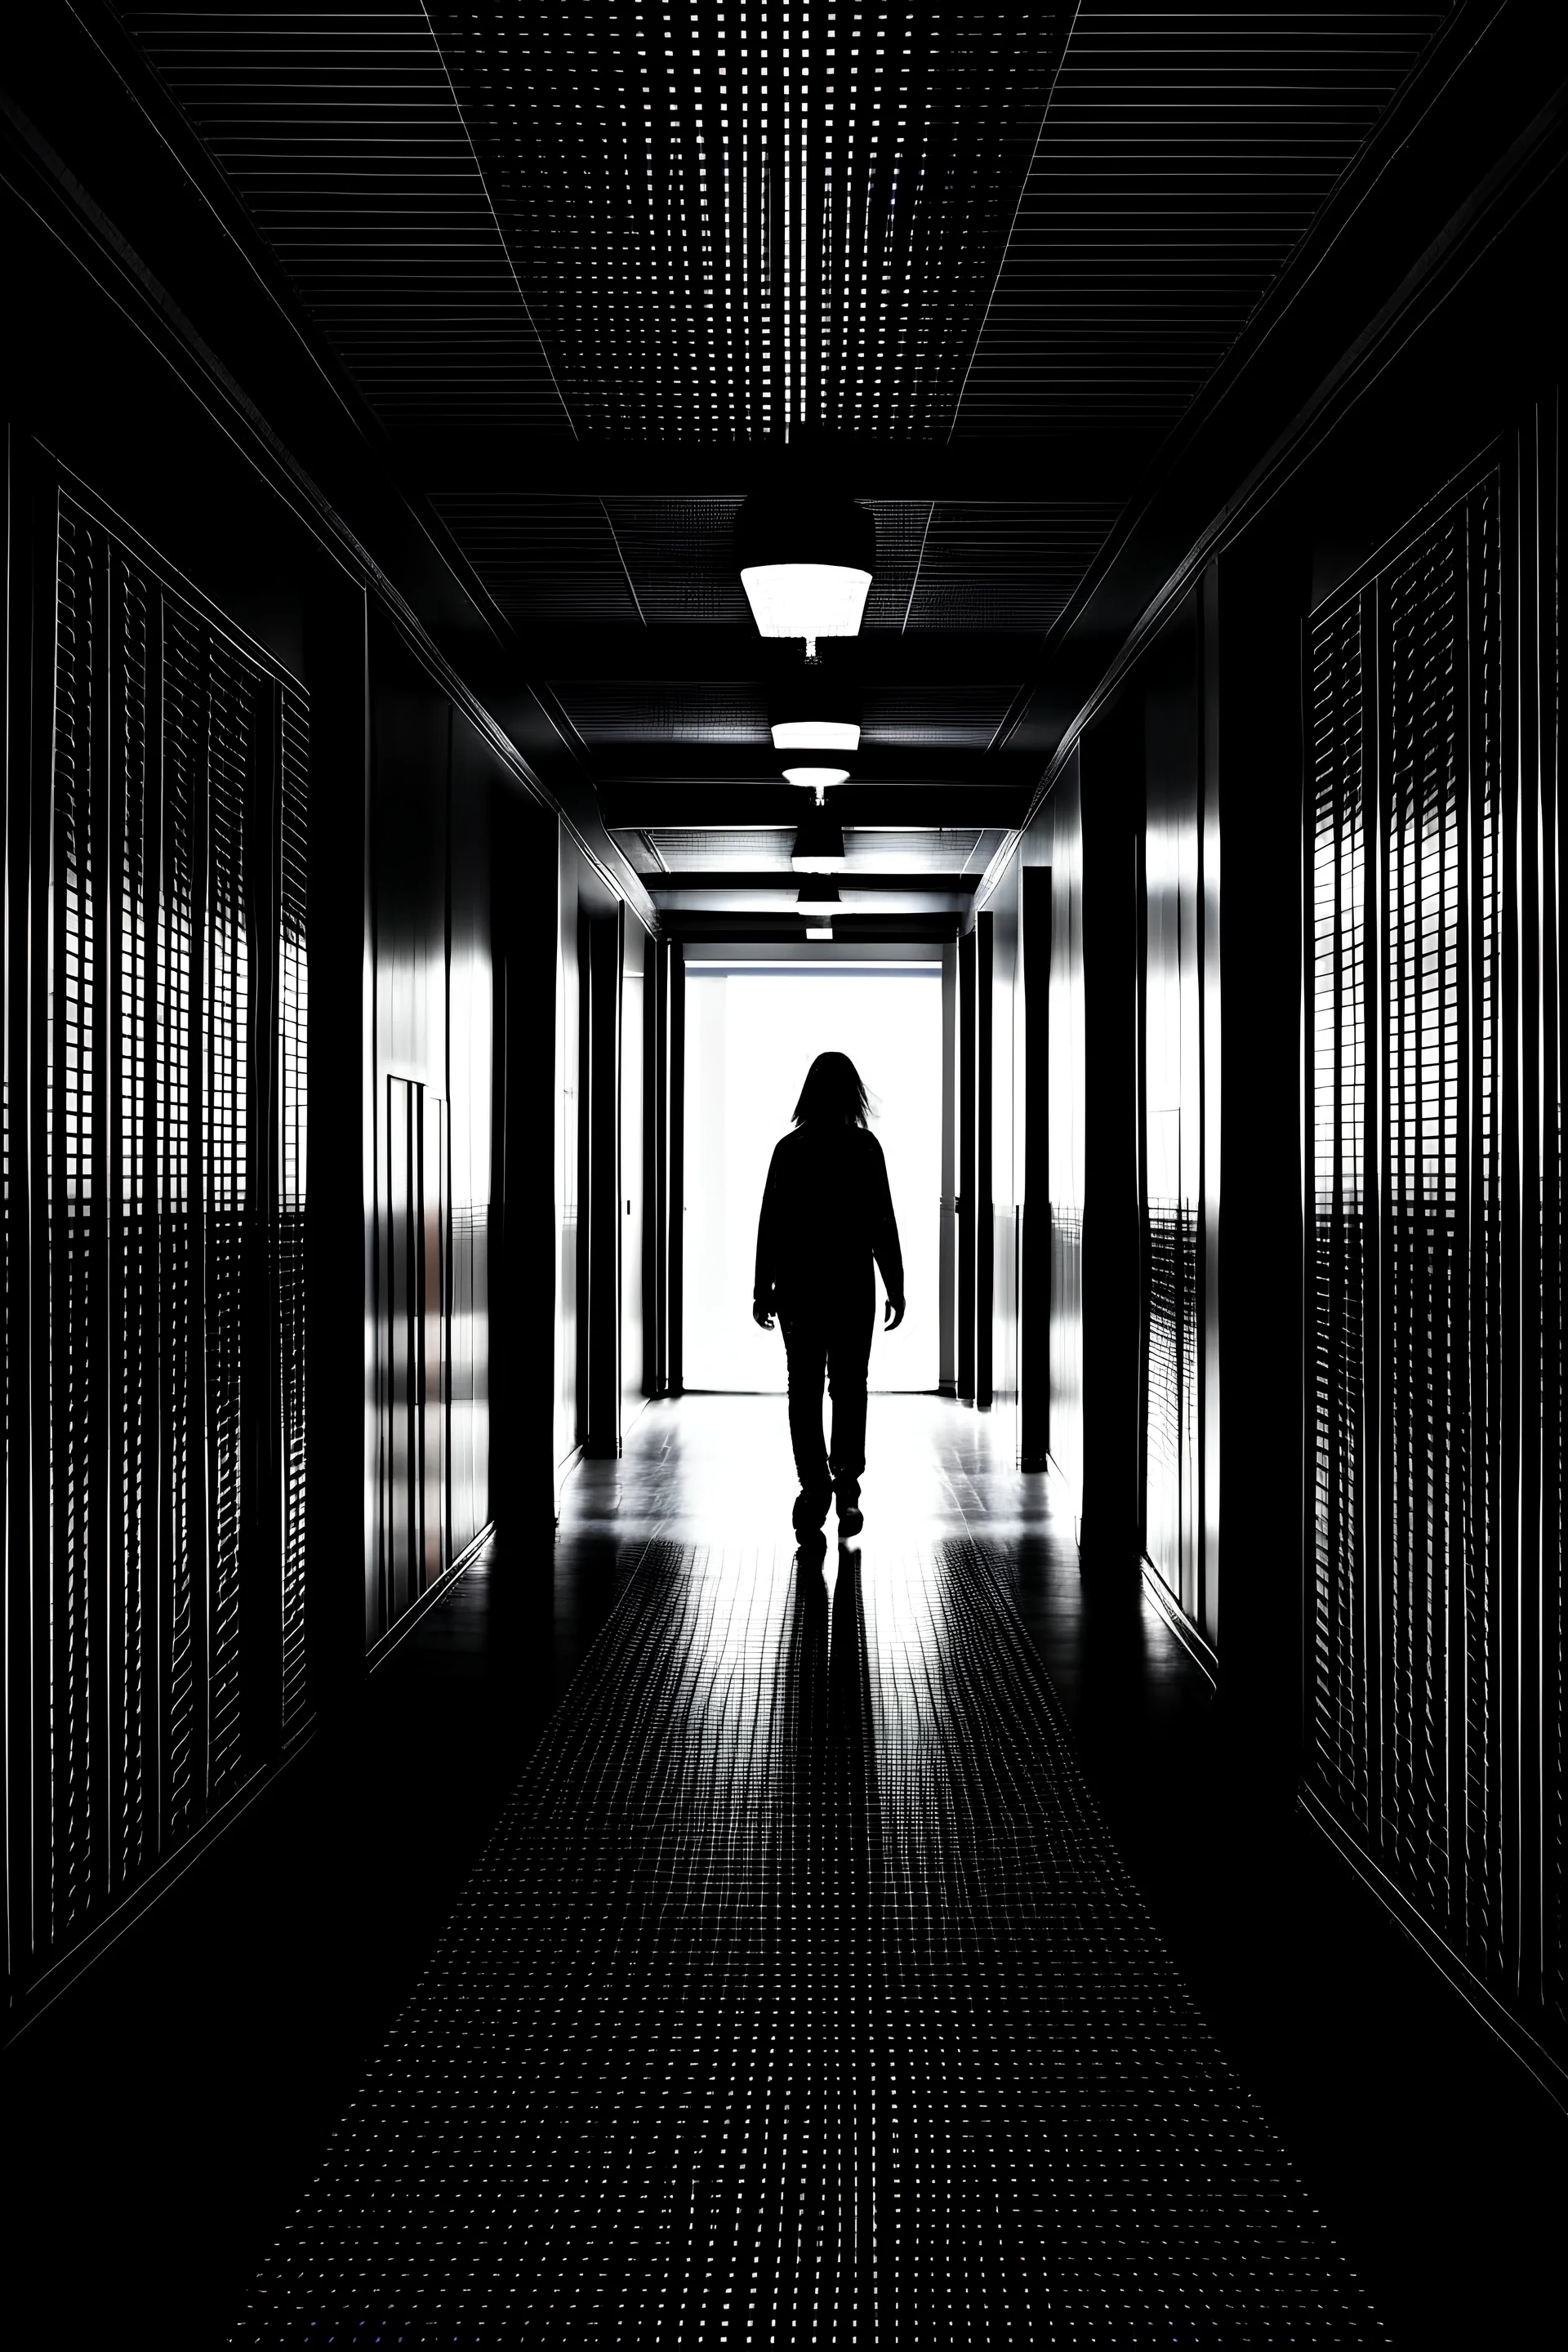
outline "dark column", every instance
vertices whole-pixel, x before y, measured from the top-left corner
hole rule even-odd
[[[664,1313],[663,1248],[667,1207],[662,1139],[666,1109],[666,1088],[662,1066],[664,971],[667,950],[662,940],[650,941],[647,956],[640,1046],[644,1057],[643,1115],[642,1136],[624,1140],[624,1148],[638,1150],[642,1155],[644,1194],[642,1284],[645,1349],[644,1393],[656,1396],[663,1393],[666,1386]]]
[[[683,950],[679,942],[671,942],[668,950],[668,1191],[667,1276],[668,1374],[668,1393],[678,1396],[683,1389],[683,1346],[685,1071],[684,1026],[685,1005]]]
[[[557,822],[552,814],[509,790],[497,807],[492,910],[499,1007],[496,1052],[500,1076],[500,1159],[499,1262],[492,1265],[492,1447],[494,1512],[499,1526],[510,1535],[532,1535],[552,1525],[554,1511],[554,1325],[557,1274],[552,1123],[554,1118],[557,919],[553,889],[542,900],[516,887],[518,875],[557,872]]]
[[[585,1202],[589,1276],[586,1322],[588,1351],[586,1449],[591,1455],[614,1459],[620,1452],[620,1297],[621,1193],[619,1172],[620,993],[624,908],[612,914],[595,917],[588,925],[587,1078],[589,1171]]]
[[[974,941],[974,1164],[973,1230],[974,1264],[974,1401],[977,1408],[989,1409],[994,1399],[994,1243],[993,1192],[993,916],[984,912],[976,918]]]
[[[1140,703],[1129,697],[1085,736],[1080,751],[1082,813],[1085,1065],[1085,1193],[1083,1213],[1083,1323],[1084,1471],[1080,1545],[1086,1559],[1103,1570],[1135,1571],[1138,1556],[1138,1287],[1139,1244],[1136,1190],[1136,874],[1133,813],[1142,777],[1142,719]]]
[[[1022,875],[1022,943],[1026,1055],[1022,1078],[1024,1137],[1024,1188],[1020,1281],[1020,1337],[1019,1464],[1025,1469],[1045,1469],[1050,1445],[1050,1276],[1051,1255],[1048,1141],[1050,1066],[1049,1004],[1052,907],[1052,868],[1026,866]]]
[[[957,1353],[957,1393],[962,1402],[975,1402],[975,1141],[976,940],[973,929],[960,940],[958,1012],[959,1023]]]

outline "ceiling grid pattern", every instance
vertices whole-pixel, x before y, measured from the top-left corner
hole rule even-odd
[[[1006,238],[1066,33],[1068,11],[1039,7],[882,9],[853,0],[538,0],[527,8],[435,6],[431,13],[519,278],[539,321],[575,425],[584,436],[712,441],[784,437],[803,425],[917,439],[946,431]]]
[[[714,877],[742,919],[788,860],[767,716],[784,649],[758,642],[734,562],[734,522],[747,488],[818,461],[876,518],[878,555],[860,638],[824,648],[858,684],[863,733],[850,777],[890,818],[846,846],[859,877],[951,878],[957,829],[897,824],[984,792],[988,823],[1038,771],[1008,726],[1071,604],[1162,462],[1155,454],[1235,349],[1449,12],[930,5],[889,9],[863,0],[437,0],[429,10],[121,9],[126,25],[233,184],[322,337],[385,429],[401,478],[431,505],[517,632],[519,670],[555,698],[638,871]],[[702,812],[668,839],[650,816]],[[749,793],[773,829],[739,822]]]
[[[961,435],[1038,432],[1079,424],[1173,426],[1232,346],[1441,23],[1442,12],[1130,12],[1080,8],[955,425]]]
[[[123,18],[241,197],[328,342],[384,425],[458,428],[496,422],[569,437],[571,427],[523,300],[424,8],[334,13],[124,9]]]

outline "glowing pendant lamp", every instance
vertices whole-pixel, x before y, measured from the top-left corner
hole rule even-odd
[[[860,702],[853,686],[837,678],[825,666],[807,663],[777,687],[770,706],[772,740],[776,750],[794,752],[853,751],[858,748],[860,734]],[[800,772],[785,771],[795,782]]]
[[[829,874],[846,870],[847,866],[842,826],[827,810],[814,808],[802,821],[795,835],[791,861],[794,870],[805,874]]]
[[[817,637],[857,635],[875,568],[876,530],[872,512],[845,497],[808,491],[789,497],[758,491],[747,499],[735,522],[735,553],[741,578],[762,636],[806,639],[807,660],[815,659]]]

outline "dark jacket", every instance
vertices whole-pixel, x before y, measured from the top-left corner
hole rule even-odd
[[[759,1221],[753,1302],[763,1308],[854,1297],[862,1286],[869,1286],[873,1257],[890,1299],[901,1302],[904,1295],[901,1254],[882,1150],[875,1137],[858,1126],[809,1123],[782,1138],[773,1154]]]

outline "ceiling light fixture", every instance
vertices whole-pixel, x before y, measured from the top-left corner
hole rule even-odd
[[[875,567],[877,526],[870,511],[847,498],[817,492],[783,496],[773,492],[755,492],[745,500],[735,521],[735,553],[741,578],[762,636],[805,639],[807,662],[816,660],[819,636],[852,636],[858,635]]]
[[[805,935],[806,941],[832,941],[834,935],[831,925],[818,927],[807,926]]]
[[[778,684],[769,709],[773,747],[780,751],[853,751],[858,748],[860,737],[860,703],[852,685],[834,677],[831,670],[820,665],[804,667]]]
[[[814,883],[801,887],[797,896],[795,911],[799,914],[830,918],[842,911],[837,888],[831,884]]]
[[[826,874],[846,870],[847,864],[842,825],[826,809],[812,810],[796,829],[791,861],[794,870],[800,873]]]
[[[783,770],[784,780],[794,785],[813,789],[818,806],[823,803],[826,789],[847,782],[849,772],[839,767],[810,765],[796,765]]]

